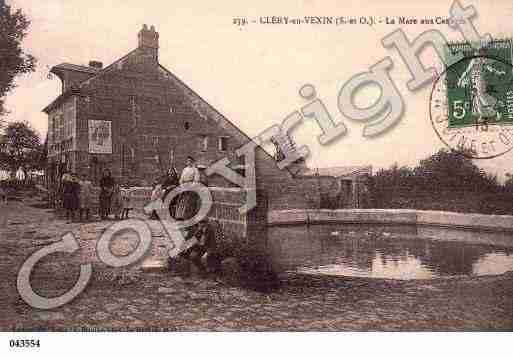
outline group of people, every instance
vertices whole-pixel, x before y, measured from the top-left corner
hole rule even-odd
[[[89,221],[92,207],[93,186],[86,173],[79,177],[76,173],[65,173],[62,177],[62,185],[61,189],[63,206],[66,211],[66,218],[69,223],[74,220],[77,214],[80,221]],[[180,254],[181,258],[188,258],[200,271],[204,272],[208,269],[216,269],[220,260],[215,256],[215,235],[212,224],[207,219],[203,219],[196,225],[188,229],[185,234],[186,241],[193,241],[191,246]],[[99,183],[100,187],[99,198],[99,215],[101,219],[107,219],[111,213],[118,219],[128,218],[128,214],[130,210],[130,197],[128,192],[122,191],[120,186],[116,182],[109,169],[105,169]],[[179,177],[175,167],[170,168],[165,175],[155,181],[151,199],[162,206],[167,195],[174,189],[183,184],[203,182],[199,171],[195,164],[195,159],[189,156],[186,160],[186,165]],[[172,199],[169,205],[169,215],[178,220],[184,220],[192,218],[196,214],[199,204],[198,197],[193,191],[183,191]],[[158,219],[158,211],[154,210],[150,215],[150,219]]]
[[[62,205],[66,212],[66,220],[70,222],[76,219],[89,221],[93,202],[93,186],[86,173],[80,176],[75,173],[67,172],[62,176],[61,185]],[[105,169],[99,182],[100,187],[98,216],[103,220],[113,214],[115,219],[122,219],[127,218],[131,207],[129,193],[121,188],[112,175],[110,169]],[[201,183],[201,176],[193,158],[189,156],[186,160],[186,165],[179,177],[175,167],[170,168],[165,175],[155,181],[152,193],[151,200],[163,204],[166,197],[172,190],[180,185],[188,183]],[[195,193],[188,191],[181,193],[172,200],[169,206],[170,215],[174,218],[181,220],[191,218],[197,212],[198,199]],[[151,219],[158,219],[157,211],[153,211],[150,216]]]
[[[158,204],[163,205],[166,197],[171,191],[180,185],[188,183],[197,183],[201,182],[200,172],[195,165],[195,159],[189,156],[186,160],[186,165],[179,177],[175,168],[170,168],[166,174],[154,182],[154,186],[151,197],[151,200]],[[173,198],[169,205],[169,215],[179,220],[188,219],[195,215],[197,209],[198,203],[196,195],[193,192],[187,191],[181,193]],[[158,214],[156,210],[153,210],[150,216],[151,219],[158,219]]]
[[[80,221],[82,221],[84,213],[86,217],[86,220],[89,219],[91,204],[91,190],[92,184],[88,179],[86,174],[79,176],[75,173],[64,173],[61,179],[61,184],[62,206],[66,212],[66,220],[69,222],[75,219],[75,215],[79,212]]]
[[[65,173],[62,177],[61,183],[62,205],[66,213],[66,219],[68,223],[77,219],[82,222],[84,219],[89,222],[93,203],[93,186],[86,173],[79,177],[76,173]],[[111,213],[118,219],[128,218],[128,214],[130,210],[130,200],[129,196],[126,192],[122,191],[120,186],[115,181],[109,169],[105,169],[100,182],[99,205],[99,215],[101,219],[107,219]]]
[[[194,264],[201,274],[211,271],[216,272],[220,264],[220,258],[216,252],[216,238],[214,225],[206,217],[197,224],[185,230],[184,237],[185,241],[193,244],[186,247],[188,248],[180,253],[180,257],[187,259]],[[186,160],[186,165],[179,177],[175,168],[170,168],[166,174],[155,181],[151,199],[159,206],[163,206],[167,195],[174,189],[183,184],[204,183],[204,180],[195,164],[194,158],[189,156]],[[192,218],[197,212],[199,205],[199,199],[195,193],[190,191],[184,191],[173,197],[169,203],[169,208],[164,209],[169,211],[170,216],[178,220],[186,220]],[[150,219],[158,219],[158,214],[155,209],[150,215]]]

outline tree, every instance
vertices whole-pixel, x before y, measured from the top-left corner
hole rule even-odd
[[[30,23],[20,9],[14,11],[3,0],[0,4],[0,118],[7,112],[4,106],[5,96],[15,87],[14,80],[17,75],[35,71],[36,60],[32,55],[25,53],[21,46],[23,40],[27,34],[27,30]]]
[[[481,190],[488,189],[493,181],[492,177],[488,177],[485,172],[480,170],[470,159],[459,152],[451,150],[442,149],[435,154],[426,159],[420,161],[420,164],[414,169],[415,175],[423,179],[423,183],[425,188],[453,190],[455,189],[466,190]]]
[[[31,170],[42,169],[44,166],[44,160],[46,156],[44,148],[37,133],[26,123],[22,122],[13,122],[8,125],[5,130],[5,134],[0,137],[0,168],[9,171],[11,176],[15,176],[16,172],[21,168],[26,173]]]
[[[483,170],[479,169],[468,156],[456,151],[442,149],[429,157],[420,161],[419,165],[412,169],[408,167],[400,167],[396,164],[388,169],[382,169],[369,179],[369,188],[377,206],[385,208],[415,208],[457,210],[468,211],[472,208],[483,213],[501,213],[507,211],[509,207],[504,205],[500,195],[503,188],[499,183],[496,175],[487,173]],[[510,182],[506,182],[506,188],[513,192],[513,179],[510,178]]]

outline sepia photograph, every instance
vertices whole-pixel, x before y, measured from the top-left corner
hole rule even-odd
[[[472,332],[478,340],[493,332],[506,344],[513,329],[513,24],[513,3],[505,0],[360,1],[300,0],[250,2],[148,1],[0,0],[0,328],[6,353],[36,353],[70,337],[69,348],[101,347],[98,337],[86,337],[86,332],[124,340],[125,349],[158,338],[194,346],[200,335],[221,335],[220,340],[255,346],[255,342],[294,340],[315,345],[314,333],[339,344],[360,340],[369,344],[384,334],[407,342],[410,335],[461,334],[457,347],[473,343],[464,334]],[[202,350],[223,347],[212,337],[206,336]],[[153,333],[145,339],[133,333]]]

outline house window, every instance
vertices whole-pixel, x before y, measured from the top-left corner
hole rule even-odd
[[[199,142],[200,150],[205,152],[206,151],[208,150],[208,136],[204,135],[200,135],[202,136],[199,136]]]
[[[130,104],[130,108],[132,120],[132,124],[135,128],[137,126],[140,118],[140,109],[137,103],[136,98],[135,96],[130,96],[129,98]]]
[[[218,140],[218,150],[221,151],[227,151],[228,149],[228,137],[219,137]]]

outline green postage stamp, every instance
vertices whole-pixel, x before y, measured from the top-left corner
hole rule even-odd
[[[462,54],[462,59],[446,68],[434,84],[430,100],[430,115],[433,126],[441,140],[448,146],[474,158],[491,158],[505,153],[513,147],[513,73],[512,60],[513,48],[511,39],[493,40],[485,45],[473,46],[467,42],[447,44],[445,49],[447,54]]]
[[[458,127],[471,126],[481,123],[495,124],[504,123],[513,124],[513,93],[510,87],[513,78],[512,65],[512,40],[496,40],[477,50],[468,43],[452,44],[447,44],[447,51],[463,54],[464,59],[453,65],[447,72],[447,95],[449,110],[449,127]]]

